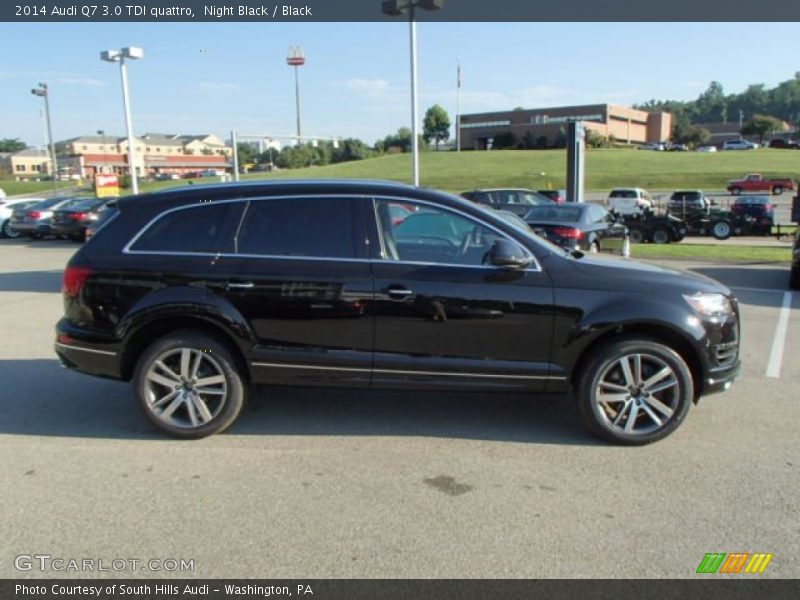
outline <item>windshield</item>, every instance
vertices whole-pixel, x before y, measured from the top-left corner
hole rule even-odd
[[[557,206],[552,204],[548,206],[540,206],[534,207],[525,215],[525,220],[529,222],[533,220],[553,221],[576,222],[580,220],[581,212],[581,208],[573,206]]]

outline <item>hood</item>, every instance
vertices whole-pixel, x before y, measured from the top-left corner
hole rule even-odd
[[[659,289],[669,288],[688,294],[699,292],[732,295],[731,290],[721,283],[709,277],[682,270],[669,268],[627,259],[616,259],[593,256],[588,254],[579,259],[562,258],[572,267],[558,270],[568,277],[574,277],[581,282],[580,286],[594,289],[634,291],[638,289],[643,293],[653,294]]]

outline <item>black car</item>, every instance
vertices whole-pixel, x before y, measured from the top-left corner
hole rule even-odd
[[[554,204],[555,200],[537,192],[525,189],[493,189],[489,190],[475,190],[461,193],[462,197],[477,203],[508,211],[523,217],[533,206]]]
[[[432,393],[447,389],[559,394],[573,393],[586,426],[602,437],[623,444],[643,444],[665,437],[678,427],[698,397],[727,388],[739,372],[739,310],[731,291],[713,280],[644,264],[572,254],[504,220],[493,211],[448,194],[395,184],[369,181],[273,181],[185,188],[119,199],[114,215],[70,258],[63,276],[64,317],[56,325],[55,351],[65,366],[88,374],[130,381],[143,413],[161,430],[180,438],[198,438],[224,430],[238,417],[252,384],[411,389]],[[415,209],[413,214],[434,215],[438,229],[402,230],[411,215],[395,226],[390,209],[395,203]]]
[[[549,198],[553,201],[558,204],[563,204],[566,200],[566,190],[562,189],[541,189],[536,192]]]
[[[568,250],[583,250],[595,253],[603,249],[619,249],[627,232],[626,226],[618,221],[616,217],[602,206],[586,203],[569,203],[562,205],[533,206],[523,218],[535,233]]]
[[[774,223],[774,207],[771,200],[768,196],[751,195],[737,196],[731,207],[731,211],[735,216],[745,218],[769,230]]]
[[[77,200],[53,211],[50,227],[52,233],[56,235],[67,237],[76,241],[83,241],[85,238],[87,226],[98,218],[98,210],[104,203],[100,200],[90,198]]]
[[[680,218],[685,218],[700,213],[707,213],[712,205],[711,199],[710,201],[701,190],[680,190],[672,193],[668,202],[668,212]]]
[[[783,149],[796,149],[800,148],[797,141],[792,140],[788,140],[784,138],[776,138],[771,140],[768,144],[768,148]]]
[[[84,239],[87,240],[93,236],[96,231],[117,214],[117,198],[113,198],[98,206],[95,210],[97,218],[92,220],[87,224],[84,236]]]

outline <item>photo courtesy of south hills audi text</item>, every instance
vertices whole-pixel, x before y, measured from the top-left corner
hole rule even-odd
[[[140,583],[132,584],[104,582],[100,584],[63,583],[31,584],[18,583],[14,585],[15,598],[34,598],[39,599],[48,597],[61,598],[101,598],[112,597],[119,598],[188,597],[207,597],[222,592],[228,597],[244,595],[249,597],[256,596],[266,598],[274,596],[293,596],[302,597],[313,596],[314,592],[311,585],[302,583],[290,587],[285,585],[259,585],[251,584],[235,585],[226,583],[213,584],[183,583],[179,585],[174,583]]]

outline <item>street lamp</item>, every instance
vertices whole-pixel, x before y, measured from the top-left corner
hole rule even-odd
[[[128,88],[126,59],[135,60],[143,57],[143,49],[136,47],[125,47],[119,50],[107,50],[100,53],[101,60],[109,62],[119,62],[121,75],[124,109],[128,142],[128,160],[133,194],[138,194],[138,185],[136,169],[134,161],[134,139],[131,118],[129,94]]]
[[[57,184],[58,170],[55,149],[52,134],[51,120],[49,106],[49,98],[48,87],[46,83],[38,83],[38,87],[32,89],[31,93],[36,96],[44,98],[47,126],[48,139],[50,148],[53,186],[53,192],[54,196],[57,195]]]
[[[296,100],[296,125],[297,143],[300,144],[301,132],[300,109],[299,78],[298,73],[299,66],[303,66],[305,63],[305,57],[302,47],[298,46],[290,46],[287,55],[287,65],[294,67]]]
[[[404,10],[408,9],[410,29],[410,52],[412,131],[412,174],[414,186],[419,186],[419,161],[418,138],[418,109],[417,86],[417,47],[416,24],[414,17],[414,9],[419,8],[430,11],[441,9],[444,5],[444,0],[385,0],[382,4],[382,12],[390,16],[401,16]]]
[[[97,134],[102,136],[103,150],[103,173],[106,174],[108,169],[107,162],[106,134],[104,130],[97,130]],[[95,176],[97,173],[97,169],[95,169]]]

